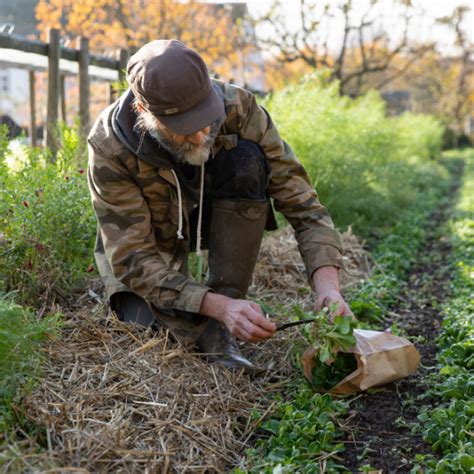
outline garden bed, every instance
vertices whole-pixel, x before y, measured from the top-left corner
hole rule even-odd
[[[22,406],[30,422],[44,429],[23,446],[21,457],[9,452],[11,469],[22,470],[31,466],[61,470],[74,468],[92,472],[136,471],[145,469],[182,472],[220,471],[241,463],[243,453],[253,444],[253,434],[261,417],[275,409],[274,394],[288,395],[288,383],[294,374],[292,348],[299,335],[297,330],[284,331],[265,343],[243,345],[243,352],[259,366],[269,369],[252,377],[242,372],[236,373],[204,361],[193,350],[173,342],[162,332],[154,333],[121,323],[113,317],[107,317],[103,306],[92,304],[88,295],[84,300],[89,300],[85,308],[67,313],[61,335],[46,346],[47,358],[42,380],[26,398]],[[262,250],[262,261],[256,273],[256,283],[264,273],[269,259],[290,260],[302,277],[293,279],[294,283],[278,290],[278,298],[268,295],[273,286],[253,285],[252,292],[255,298],[261,293],[279,302],[289,300],[304,287],[304,304],[311,305],[311,296],[308,291],[295,241],[286,230],[265,240]],[[348,232],[342,237],[347,244],[346,261],[353,278],[359,279],[367,270],[367,255],[353,234]],[[344,282],[349,286],[355,284],[349,275]],[[271,280],[281,285],[277,271]],[[39,444],[45,451],[34,453]],[[30,452],[28,457],[23,457],[25,449]]]

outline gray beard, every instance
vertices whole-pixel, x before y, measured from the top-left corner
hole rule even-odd
[[[187,163],[196,166],[200,166],[207,162],[210,156],[212,148],[220,127],[220,122],[215,122],[210,125],[210,134],[206,135],[203,144],[196,145],[187,141],[180,145],[178,145],[168,138],[156,123],[156,119],[149,111],[144,111],[139,114],[137,124],[141,128],[146,130],[153,138],[181,163]]]

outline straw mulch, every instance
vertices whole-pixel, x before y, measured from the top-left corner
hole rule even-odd
[[[46,472],[149,472],[221,472],[242,463],[245,450],[254,443],[253,434],[259,421],[252,413],[259,412],[261,419],[273,409],[272,393],[278,392],[288,397],[286,381],[290,378],[293,368],[292,344],[299,338],[297,329],[281,332],[273,339],[257,345],[245,344],[242,351],[258,365],[268,369],[255,375],[231,371],[205,362],[189,348],[172,342],[164,332],[155,333],[118,322],[114,317],[105,317],[106,311],[89,296],[82,309],[68,315],[60,336],[50,342],[47,348],[47,361],[42,380],[24,402],[29,420],[45,429],[36,440],[44,445],[44,453],[31,453],[20,460],[22,472],[41,468]],[[291,231],[284,231],[265,239],[251,292],[252,297],[270,302],[310,304],[311,296],[301,288],[308,288],[302,265]],[[360,280],[368,271],[366,255],[357,239],[349,232],[344,237],[347,249],[345,260],[350,277],[345,280],[346,286]]]

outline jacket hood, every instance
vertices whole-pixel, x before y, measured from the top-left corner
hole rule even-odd
[[[137,115],[132,106],[134,96],[132,90],[128,88],[118,101],[112,116],[111,124],[114,133],[120,142],[132,153],[147,162],[158,167],[168,168],[172,168],[172,155],[156,141],[148,132],[139,130],[135,125],[137,120]]]
[[[132,106],[134,95],[131,89],[127,89],[117,103],[112,113],[112,118],[111,123],[113,131],[119,141],[133,154],[147,162],[155,166],[163,168],[174,168],[175,161],[170,153],[163,147],[146,131],[142,131],[135,126],[138,117]],[[215,84],[212,85],[220,100],[224,101],[224,95],[222,89]],[[221,124],[225,121],[225,115],[220,118]]]

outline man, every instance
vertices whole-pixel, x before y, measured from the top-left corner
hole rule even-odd
[[[130,60],[127,67],[127,76],[130,87],[117,102],[108,107],[97,120],[89,136],[90,155],[89,182],[93,204],[98,220],[96,259],[99,271],[104,280],[110,305],[121,320],[149,326],[161,326],[169,330],[177,339],[193,341],[211,359],[230,367],[252,367],[252,363],[242,356],[233,336],[243,341],[256,342],[271,337],[276,329],[275,324],[267,319],[258,305],[244,299],[251,280],[264,230],[275,229],[275,221],[269,198],[293,225],[310,283],[317,294],[316,306],[336,302],[339,314],[351,314],[339,291],[338,270],[341,266],[341,241],[326,210],[319,202],[306,173],[287,144],[282,141],[268,113],[256,103],[254,96],[244,89],[210,79],[204,62],[198,54],[177,40],[156,40],[142,47]],[[188,272],[188,254],[194,250],[199,254],[203,248],[208,248],[209,277],[205,285],[193,281]]]

